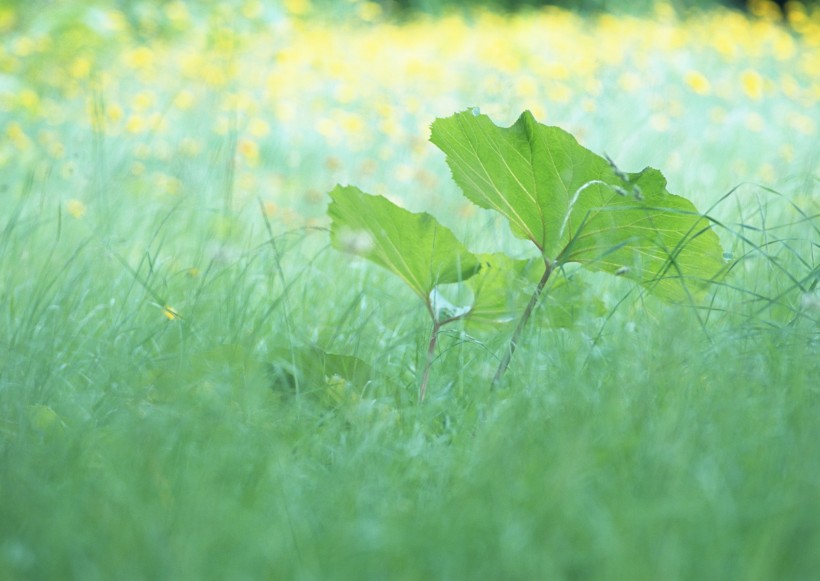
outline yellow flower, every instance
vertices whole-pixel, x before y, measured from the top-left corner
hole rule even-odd
[[[18,95],[18,101],[21,108],[30,111],[35,111],[40,106],[40,99],[37,93],[30,89],[22,89]]]
[[[267,122],[260,118],[253,118],[249,123],[248,129],[250,133],[253,137],[260,138],[267,136],[270,132],[270,128]]]
[[[138,115],[131,115],[127,121],[125,126],[126,130],[130,133],[138,134],[143,132],[146,128],[146,124],[144,118]]]
[[[753,70],[747,68],[741,75],[741,85],[744,92],[750,99],[759,100],[763,97],[763,80],[760,74]]]
[[[618,82],[619,87],[624,91],[629,93],[634,92],[641,88],[642,83],[640,78],[635,72],[625,72],[619,77]]]
[[[119,121],[121,121],[125,113],[120,106],[115,103],[108,103],[105,108],[105,114],[109,121],[116,123]]]
[[[70,75],[75,79],[82,80],[88,78],[92,69],[92,63],[87,57],[77,57],[71,64],[69,70]]]
[[[711,86],[709,80],[701,73],[694,70],[689,70],[684,77],[685,82],[694,93],[701,95],[708,95],[711,91]]]
[[[135,111],[140,112],[144,112],[152,107],[155,101],[155,96],[152,92],[144,91],[136,94],[132,100],[132,106]]]
[[[275,216],[278,211],[278,207],[275,203],[270,201],[263,202],[262,211],[265,216],[269,218]]]
[[[189,24],[190,18],[187,8],[184,2],[177,0],[165,5],[165,14],[177,29],[184,29],[187,24]]]
[[[370,1],[359,3],[358,10],[359,17],[366,22],[372,22],[378,19],[382,13],[382,8],[378,3]]]
[[[765,183],[771,184],[776,183],[777,179],[776,171],[774,167],[771,163],[762,163],[758,169],[758,177]]]
[[[0,31],[7,31],[12,29],[15,25],[17,20],[15,13],[15,9],[10,6],[0,8]]]
[[[365,128],[364,122],[360,116],[353,114],[345,114],[342,118],[339,124],[343,131],[353,135],[362,133]]]
[[[255,20],[262,16],[264,12],[264,4],[259,0],[251,0],[246,2],[241,6],[240,11],[244,17],[250,20]]]
[[[163,307],[163,314],[167,319],[172,320],[176,320],[181,318],[180,314],[172,307],[168,305]]]
[[[174,97],[173,104],[175,108],[182,110],[189,110],[194,103],[195,99],[194,94],[187,90],[182,90]]]
[[[75,199],[71,199],[67,201],[66,208],[67,212],[75,219],[80,219],[86,215],[87,209],[84,203],[79,200]]]
[[[126,61],[129,66],[135,69],[146,69],[153,65],[155,58],[154,52],[148,46],[141,46],[129,52],[126,56]]]
[[[258,145],[255,141],[248,139],[243,139],[238,142],[237,148],[239,153],[247,162],[252,167],[257,165],[259,161],[259,149]]]
[[[23,129],[20,124],[16,122],[11,122],[6,129],[6,135],[18,150],[24,151],[30,148],[32,144],[30,139]]]
[[[294,15],[304,15],[311,11],[311,4],[310,0],[284,0],[283,5],[287,12]]]

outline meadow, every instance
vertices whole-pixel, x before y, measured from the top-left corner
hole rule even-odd
[[[37,14],[0,7],[0,579],[812,579],[820,567],[820,389],[818,385],[818,190],[820,151],[820,11],[792,2],[785,22],[763,1],[749,14],[719,9],[682,15],[663,2],[644,15],[585,15],[551,8],[506,15],[480,10],[393,19],[372,2],[326,3],[319,9],[308,1],[196,3],[57,3]],[[649,165],[664,171],[671,192],[690,198],[712,220],[730,268],[704,305],[667,305],[621,277],[579,272],[583,293],[551,302],[549,291],[499,389],[489,387],[510,329],[448,328],[434,352],[426,401],[417,400],[430,334],[424,307],[384,269],[331,248],[327,210],[334,185],[352,183],[414,211],[429,211],[477,253],[503,247],[513,257],[533,256],[503,221],[463,198],[440,152],[428,141],[433,120],[474,106],[508,127],[524,109],[632,172]],[[368,366],[367,380],[337,372],[339,360]]]

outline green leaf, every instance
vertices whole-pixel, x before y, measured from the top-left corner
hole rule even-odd
[[[299,346],[295,347],[282,347],[271,352],[272,359],[269,369],[272,386],[278,391],[289,393],[298,387],[304,394],[318,395],[321,399],[327,399],[331,403],[341,403],[341,399],[358,398],[375,374],[372,367],[360,359],[352,356],[329,353],[315,346]]]
[[[542,125],[526,110],[510,128],[497,127],[487,116],[467,111],[437,121],[432,126],[431,141],[445,153],[454,178],[467,198],[482,207],[496,210],[507,218],[515,235],[532,241],[547,259],[557,263],[578,262],[596,270],[628,275],[669,301],[691,298],[723,269],[722,250],[718,238],[690,201],[665,191],[666,181],[658,171],[650,168],[636,174],[625,174],[606,159],[582,147],[571,134],[559,128]]]
[[[534,286],[543,273],[544,263],[539,259],[528,260],[514,259],[500,253],[477,255],[481,262],[481,271],[466,283],[473,293],[472,307],[466,320],[468,325],[474,328],[493,327],[513,322],[520,316],[528,301]]]
[[[463,281],[474,275],[480,267],[479,262],[449,230],[428,213],[412,213],[394,204],[382,196],[369,195],[352,186],[337,186],[330,194],[332,201],[327,211],[332,220],[331,229],[331,243],[337,249],[366,258],[399,276],[427,304],[430,300],[430,294],[436,285]]]
[[[591,190],[581,196],[570,214],[572,236],[557,258],[560,263],[577,262],[591,269],[617,274],[635,280],[661,298],[672,301],[694,300],[725,268],[722,247],[708,220],[699,214],[693,204],[684,198],[669,193],[666,189],[666,180],[658,170],[647,168],[642,173],[629,174],[630,182],[641,191],[642,200],[606,193],[604,189]]]
[[[465,320],[468,327],[476,330],[496,329],[500,326],[518,321],[546,267],[541,259],[513,259],[501,253],[477,255],[482,265],[480,272],[466,283],[472,289],[474,297],[472,308]],[[554,328],[570,328],[582,314],[600,314],[601,302],[594,297],[588,297],[588,285],[576,274],[570,278],[556,271],[551,277],[545,289],[541,307],[537,311],[538,318],[543,325]]]

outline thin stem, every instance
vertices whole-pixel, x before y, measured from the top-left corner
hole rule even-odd
[[[423,403],[426,393],[427,386],[429,381],[429,377],[436,347],[438,336],[442,323],[434,320],[431,336],[428,348],[426,360],[419,392],[419,403]]]
[[[507,369],[526,325],[533,311],[539,300],[543,290],[553,270],[553,267],[549,260],[545,260],[545,271],[536,288],[514,331],[510,341],[509,347],[501,361],[492,382],[491,387],[496,389]]]

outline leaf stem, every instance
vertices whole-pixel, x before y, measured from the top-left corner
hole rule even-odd
[[[429,343],[425,365],[419,391],[419,403],[423,403],[425,397],[436,346],[439,333],[442,323],[434,319],[434,322]]]
[[[491,386],[493,389],[497,388],[510,363],[524,329],[533,311],[539,300],[545,286],[553,270],[553,264],[547,259],[545,259],[545,271],[527,305],[511,338],[509,346],[500,363],[492,382]]]

